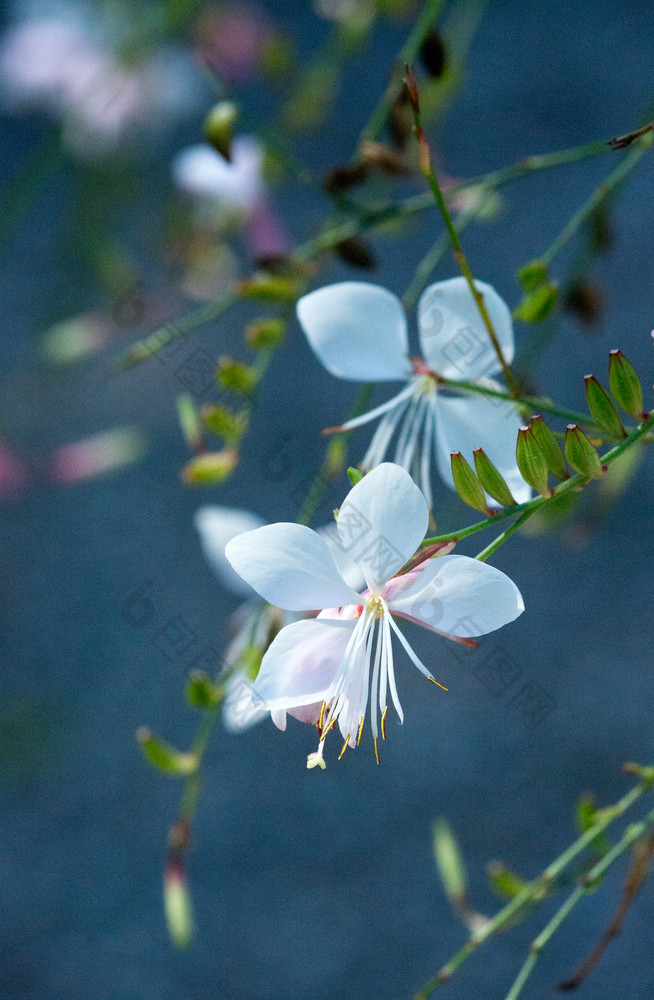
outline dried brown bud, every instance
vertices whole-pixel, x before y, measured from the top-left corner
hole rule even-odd
[[[376,259],[370,247],[359,237],[352,237],[341,241],[334,246],[335,253],[344,261],[357,267],[368,270],[376,268]]]
[[[443,41],[436,29],[432,29],[426,36],[420,50],[420,57],[425,68],[429,75],[436,79],[440,78],[443,74],[447,66],[447,53]]]
[[[338,194],[348,190],[364,182],[367,178],[369,174],[369,169],[366,163],[358,163],[334,168],[328,172],[323,183],[324,190],[329,194]]]
[[[393,177],[403,176],[411,172],[410,166],[402,155],[384,143],[374,142],[369,140],[365,140],[360,144],[359,151],[366,164],[384,174]]]

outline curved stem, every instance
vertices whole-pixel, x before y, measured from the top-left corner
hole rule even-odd
[[[585,486],[589,481],[587,477],[578,473],[554,487],[550,497],[538,497],[510,508],[503,509],[491,516],[466,528],[440,535],[424,539],[422,545],[429,545],[453,540],[458,541],[470,536],[505,519],[528,512],[531,514],[555,497],[572,490]],[[601,457],[602,463],[608,465],[615,461],[622,453],[647,434],[654,426],[654,411],[641,425],[626,438]]]

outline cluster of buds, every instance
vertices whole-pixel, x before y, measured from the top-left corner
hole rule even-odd
[[[595,439],[590,439],[576,423],[567,424],[562,450],[556,437],[539,414],[519,429],[516,447],[516,462],[522,478],[545,499],[555,494],[549,483],[549,476],[561,482],[571,477],[569,467],[587,479],[600,478],[606,470],[599,455]],[[634,368],[619,349],[610,352],[609,383],[613,399],[593,374],[584,377],[591,422],[610,440],[623,441],[627,435],[614,400],[629,415],[642,421],[649,415],[643,411],[643,389]],[[488,495],[504,507],[514,506],[516,502],[502,476],[482,449],[474,449],[475,470],[471,467],[460,452],[451,453],[452,474],[457,491],[466,504],[488,516],[494,512],[488,505]]]

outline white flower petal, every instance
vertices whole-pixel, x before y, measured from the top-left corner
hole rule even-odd
[[[405,614],[426,625],[460,637],[469,637],[485,634],[497,629],[518,617],[525,607],[519,590],[506,574],[492,566],[466,556],[450,555],[435,559],[422,571],[413,584],[390,604],[390,611]]]
[[[303,611],[337,607],[358,602],[359,595],[345,583],[340,575],[326,542],[314,531],[302,525],[290,523],[279,523],[264,526],[236,537],[227,544],[225,552],[228,560],[237,572],[269,603],[288,610]]]
[[[319,703],[328,698],[333,679],[341,663],[349,640],[356,626],[356,620],[338,620],[306,619],[285,627],[277,635],[264,656],[259,674],[254,684],[253,703],[272,711]]]
[[[377,590],[395,574],[414,553],[423,540],[428,524],[428,509],[424,497],[407,472],[397,465],[384,462],[365,476],[350,492],[340,508],[337,520],[338,529],[344,547],[361,568],[371,590]]]
[[[359,567],[348,552],[344,549],[335,521],[318,529],[317,533],[324,539],[329,548],[339,573],[348,586],[359,594],[366,586],[365,579]]]
[[[252,705],[252,692],[253,684],[242,671],[238,671],[229,679],[222,709],[222,723],[229,732],[240,732],[263,720],[267,713],[265,709]]]
[[[407,378],[412,371],[408,358],[408,341],[406,319],[399,299],[392,293],[376,285],[359,282],[343,282],[320,288],[301,298],[297,305],[298,319],[315,354],[327,370],[335,376],[356,381],[399,381]]]
[[[434,404],[436,410],[438,431],[436,438],[437,457],[439,472],[444,481],[454,489],[450,456],[451,451],[461,452],[472,466],[474,462],[473,449],[481,447],[503,476],[516,501],[521,503],[531,499],[532,492],[519,473],[515,456],[518,430],[523,421],[512,403],[485,396],[447,397],[438,392]],[[497,506],[497,501],[489,500],[490,506]]]
[[[180,189],[198,197],[209,199],[245,211],[251,211],[265,194],[262,176],[263,151],[257,140],[250,136],[239,136],[234,141],[231,149],[232,161],[228,162],[208,144],[198,144],[182,150],[175,158],[172,165],[173,178]]]
[[[491,375],[500,371],[501,367],[485,326],[466,280],[462,276],[431,285],[424,291],[418,306],[419,335],[424,359],[435,372],[446,378],[462,380],[475,380],[484,375]],[[514,353],[514,340],[511,314],[506,304],[491,286],[481,281],[475,281],[476,288],[481,292],[505,360],[510,364]]]
[[[194,521],[200,536],[200,541],[204,555],[220,582],[234,593],[246,597],[252,595],[252,589],[236,572],[229,563],[225,555],[225,546],[236,535],[255,529],[264,524],[263,520],[247,511],[214,505],[200,508],[195,512]]]

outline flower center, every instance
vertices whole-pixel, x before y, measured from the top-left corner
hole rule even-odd
[[[381,595],[376,594],[372,594],[365,599],[365,608],[369,615],[379,618],[383,616],[387,606]]]

